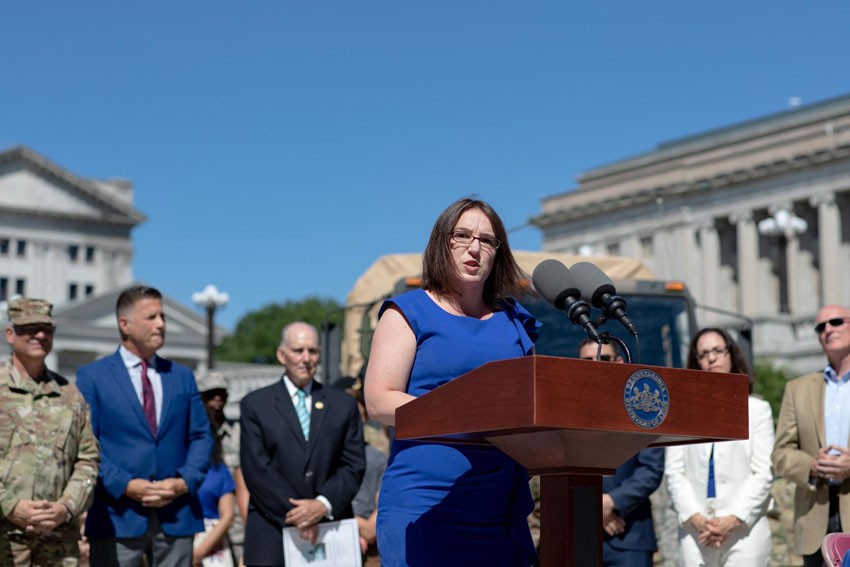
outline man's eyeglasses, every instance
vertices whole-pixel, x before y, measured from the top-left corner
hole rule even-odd
[[[609,362],[613,361],[615,359],[610,355],[604,355],[604,354],[599,356],[598,360],[600,361]],[[589,360],[593,361],[598,359],[591,357],[582,357],[583,360]]]
[[[718,358],[725,355],[729,352],[729,347],[716,347],[711,349],[703,351],[697,354],[697,360],[702,361],[713,355]]]
[[[838,327],[844,324],[847,319],[839,317],[837,318],[832,318],[826,321],[820,322],[815,325],[814,329],[817,334],[821,334],[825,331],[827,324],[833,327]]]
[[[30,324],[26,325],[13,325],[13,328],[16,335],[23,336],[34,336],[39,333],[43,333],[46,335],[53,335],[55,331],[55,327],[53,325],[45,324]]]
[[[465,231],[458,230],[450,232],[451,239],[456,243],[464,246],[468,246],[472,244],[473,240],[477,239],[482,246],[493,250],[498,249],[501,244],[499,240],[493,237],[483,236],[475,236]]]

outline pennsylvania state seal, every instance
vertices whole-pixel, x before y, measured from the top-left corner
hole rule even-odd
[[[666,385],[660,376],[652,370],[646,369],[641,369],[632,374],[626,384],[624,394],[624,403],[626,411],[633,422],[637,425],[644,428],[655,428],[663,422],[669,410],[669,395]]]

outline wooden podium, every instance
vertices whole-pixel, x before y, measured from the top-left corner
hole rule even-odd
[[[396,438],[458,443],[492,444],[526,467],[530,474],[541,474],[541,567],[574,567],[601,566],[601,478],[644,448],[748,438],[748,380],[746,376],[640,365],[590,361],[546,356],[531,356],[488,363],[396,409]]]

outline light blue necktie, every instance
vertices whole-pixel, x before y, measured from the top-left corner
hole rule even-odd
[[[306,406],[305,400],[307,393],[298,388],[297,393],[298,399],[295,408],[305,440],[309,439],[310,416]]]

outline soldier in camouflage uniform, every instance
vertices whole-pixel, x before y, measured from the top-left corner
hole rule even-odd
[[[46,368],[45,359],[51,350],[55,328],[51,313],[51,304],[42,300],[19,298],[8,301],[9,326],[5,330],[5,338],[12,348],[12,356],[0,366],[0,566],[77,566],[79,561],[80,516],[91,503],[99,465],[99,448],[92,431],[88,406],[77,388],[66,379]]]

